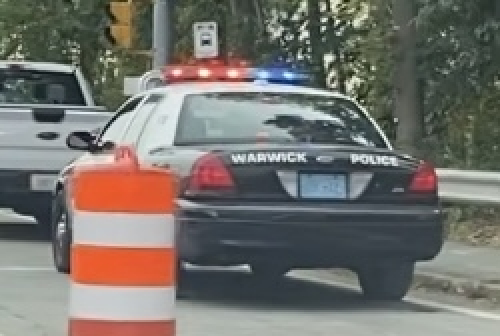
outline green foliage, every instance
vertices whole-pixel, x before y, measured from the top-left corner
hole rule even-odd
[[[192,55],[192,25],[194,21],[213,20],[220,24],[221,51],[262,62],[279,55],[291,61],[301,61],[313,69],[319,85],[355,96],[381,121],[385,129],[392,135],[393,89],[392,85],[397,47],[390,0],[353,0],[349,1],[305,0],[256,0],[248,1],[226,0],[186,0],[178,3],[174,16],[175,55],[188,57]],[[500,142],[498,72],[500,65],[500,4],[492,0],[418,0],[419,10],[415,19],[418,29],[419,73],[426,124],[426,134],[422,140],[429,150],[427,154],[440,166],[496,169],[500,156],[498,146]],[[92,83],[98,99],[113,109],[125,99],[121,94],[124,75],[138,75],[149,69],[151,62],[149,57],[111,48],[102,37],[106,21],[104,10],[107,0],[42,0],[38,1],[19,0],[15,1],[0,1],[0,55],[4,58],[52,61],[80,64]],[[152,7],[150,2],[140,2],[138,18],[138,49],[149,50],[152,43]]]
[[[186,0],[177,2],[174,18],[175,55],[179,58],[192,56],[192,25],[194,21],[213,20],[219,22],[222,52],[252,59],[258,62],[266,61],[279,55],[290,61],[300,61],[312,68],[316,76],[316,84],[357,97],[381,123],[390,135],[394,135],[393,112],[393,77],[398,54],[398,44],[391,5],[394,0]],[[425,135],[421,140],[426,150],[425,156],[432,159],[437,166],[497,170],[500,160],[500,2],[495,0],[410,0],[418,2],[418,14],[413,21],[417,24],[418,42],[418,72],[421,91],[421,106],[425,115]],[[124,99],[121,93],[124,76],[141,74],[151,67],[150,57],[112,48],[102,39],[106,20],[104,10],[107,0],[0,0],[0,58],[5,59],[22,59],[80,64],[87,77],[91,79],[97,99],[111,109],[116,108]],[[138,29],[137,44],[140,50],[149,50],[152,44],[152,7],[150,1],[141,1],[136,21]],[[460,212],[462,221],[472,216],[490,219],[498,214],[494,211],[467,209]]]
[[[22,59],[34,61],[47,61],[68,63],[81,65],[83,71],[92,82],[98,102],[104,95],[104,91],[117,85],[113,71],[116,65],[113,61],[114,53],[108,50],[102,37],[102,31],[105,25],[104,8],[107,0],[95,0],[74,2],[59,0],[43,0],[35,2],[24,0],[0,2],[0,39],[1,43],[0,49],[4,58],[13,59]]]
[[[272,50],[271,54],[281,54],[288,60],[294,62],[302,62],[313,70],[318,86],[334,88],[338,91],[345,93],[349,92],[348,81],[355,75],[360,67],[360,59],[359,44],[363,35],[363,30],[355,22],[358,18],[363,5],[360,1],[335,3],[331,1],[309,1],[291,0],[289,1],[273,1],[273,7],[267,8],[266,17],[271,35],[270,46]]]

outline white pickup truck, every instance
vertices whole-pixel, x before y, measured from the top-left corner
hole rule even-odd
[[[100,127],[113,115],[104,108],[96,106],[88,84],[78,67],[53,63],[0,61],[0,208],[9,208],[19,213],[35,217],[44,236],[49,233],[51,209],[51,194],[58,172],[70,161],[79,154],[67,148],[65,139],[69,133],[76,130],[92,130]]]

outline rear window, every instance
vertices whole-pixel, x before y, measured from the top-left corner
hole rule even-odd
[[[75,75],[71,74],[37,71],[18,68],[12,69],[0,69],[0,103],[9,104],[62,104],[67,105],[82,106],[86,105],[83,95]]]
[[[261,139],[267,139],[274,142],[301,142],[321,144],[344,144],[387,148],[386,144],[377,130],[356,105],[346,99],[307,94],[267,93],[232,93],[213,93],[188,95],[185,99],[181,113],[175,143],[178,145],[232,143],[251,143]]]

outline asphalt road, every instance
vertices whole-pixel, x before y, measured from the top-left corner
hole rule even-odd
[[[366,303],[356,290],[349,289],[349,283],[318,272],[296,272],[276,286],[264,286],[257,283],[243,270],[223,270],[189,269],[186,278],[186,297],[178,301],[178,336],[233,335],[251,335],[288,336],[321,335],[363,336],[367,335],[394,336],[469,336],[474,335],[489,336],[497,335],[500,328],[500,311],[491,310],[487,311],[438,294],[427,294],[413,293],[410,301],[396,304]],[[17,226],[1,224],[0,232],[0,336],[59,336],[66,335],[68,284],[66,277],[55,272],[52,267],[49,244],[33,239],[31,228],[27,225]]]

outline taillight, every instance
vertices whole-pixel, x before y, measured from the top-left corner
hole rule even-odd
[[[435,169],[431,164],[425,162],[421,163],[413,177],[410,187],[410,190],[416,192],[435,192],[437,189],[438,180]]]
[[[232,190],[234,186],[234,183],[230,173],[221,159],[212,154],[206,154],[197,160],[194,165],[191,174],[188,186],[188,192],[199,191],[225,191]]]

